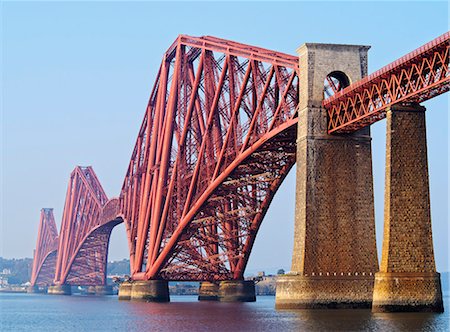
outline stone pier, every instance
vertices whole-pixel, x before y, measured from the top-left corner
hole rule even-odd
[[[35,286],[29,286],[27,289],[27,293],[39,293],[43,294],[47,293],[47,288],[48,287],[44,286],[39,287],[38,285],[33,285]]]
[[[86,294],[91,295],[95,295],[95,286],[88,286],[86,290]]]
[[[385,195],[384,236],[380,272],[376,274],[372,310],[376,312],[411,311],[426,311],[443,312],[443,307],[440,276],[436,271],[433,248],[430,209],[430,204],[425,115],[425,107],[417,105],[400,105],[391,107],[387,113],[386,170]]]
[[[278,279],[276,294],[276,308],[370,308],[372,300],[374,275],[378,270],[375,231],[370,128],[367,128],[353,134],[336,136],[327,134],[327,111],[321,106],[324,95],[324,82],[327,76],[331,74],[342,79],[339,83],[344,85],[358,80],[367,74],[367,46],[318,44],[305,44],[298,49],[300,65],[300,90],[298,116],[297,155],[296,212],[293,255],[291,271]]]
[[[221,281],[219,285],[218,297],[220,302],[252,302],[256,301],[255,283],[251,280],[230,280],[228,281]]]
[[[168,302],[170,301],[168,285],[168,281],[164,280],[146,280],[144,281],[133,281],[132,284],[130,298],[132,300],[151,302]]]
[[[199,289],[198,300],[201,301],[218,301],[219,299],[219,284],[217,283],[204,281],[200,283]]]
[[[70,295],[72,294],[71,289],[71,285],[64,284],[62,285],[53,285],[48,287],[48,292],[46,293],[53,295]]]
[[[128,281],[125,281],[120,284],[118,294],[118,299],[121,300],[130,300],[131,298],[132,287],[132,283]]]
[[[101,296],[106,295],[113,295],[113,287],[110,285],[99,285],[94,287],[94,294],[97,295]]]

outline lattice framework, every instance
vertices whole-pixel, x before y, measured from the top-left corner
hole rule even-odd
[[[121,208],[129,237],[131,268],[134,279],[163,278],[173,280],[211,280],[241,278],[261,221],[275,192],[295,161],[296,106],[298,102],[298,66],[296,57],[281,53],[211,37],[196,37],[180,36],[165,54],[150,99],[131,159],[120,197]]]
[[[69,282],[72,284],[79,285],[85,281],[84,274],[89,274],[92,280],[104,279],[106,267],[97,262],[106,259],[109,236],[100,237],[101,232],[97,232],[98,238],[93,237],[93,232],[105,222],[101,217],[108,199],[92,167],[83,167],[77,166],[71,174],[67,191],[66,198],[61,227],[59,245],[54,282],[56,284],[65,284]],[[98,274],[100,277],[92,278],[93,274]]]
[[[420,103],[450,90],[449,51],[450,32],[448,32],[357,82],[345,88],[323,102],[323,106],[328,110],[328,133],[348,133],[356,131],[384,118],[388,107],[395,104],[404,103]]]
[[[53,209],[48,208],[41,209],[36,248],[34,252],[31,280],[30,281],[32,286],[47,286],[52,284],[55,271],[56,261],[56,254],[58,246],[58,233],[53,213]]]

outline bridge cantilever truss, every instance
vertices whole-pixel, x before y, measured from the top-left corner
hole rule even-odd
[[[34,254],[31,278],[30,282],[32,286],[47,286],[52,284],[55,272],[57,250],[58,248],[58,233],[53,213],[53,209],[48,208],[44,208],[41,210],[36,247]]]
[[[180,36],[165,54],[150,99],[131,159],[120,197],[120,202],[129,238],[132,274],[134,279],[206,280],[237,279],[242,277],[258,228],[277,189],[295,161],[296,107],[298,100],[298,66],[296,57],[281,53],[211,37]]]
[[[106,281],[106,268],[109,239],[112,228],[123,221],[118,217],[118,200],[113,198],[109,201],[100,183],[91,167],[76,167],[71,174],[67,193],[60,234],[60,238],[54,280],[54,284],[91,285],[104,285]]]

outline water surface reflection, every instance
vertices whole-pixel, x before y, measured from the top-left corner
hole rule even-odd
[[[449,331],[449,314],[411,313],[384,314],[380,313],[372,314],[370,310],[274,310],[274,297],[258,297],[257,303],[236,303],[198,302],[194,296],[172,296],[172,303],[149,303],[118,301],[117,297],[71,296],[53,296],[33,294],[0,294],[0,331],[7,331],[140,331],[301,331]],[[445,297],[445,307],[449,308],[449,298]]]

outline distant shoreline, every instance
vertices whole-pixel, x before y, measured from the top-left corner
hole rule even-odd
[[[0,288],[0,293],[27,293],[27,292],[26,288]]]

